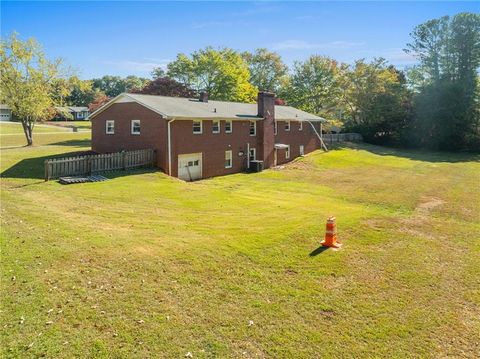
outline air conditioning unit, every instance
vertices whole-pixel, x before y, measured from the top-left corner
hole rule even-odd
[[[252,160],[251,162],[250,160],[250,166],[249,168],[250,172],[262,172],[264,167],[263,165],[263,161],[256,160]]]

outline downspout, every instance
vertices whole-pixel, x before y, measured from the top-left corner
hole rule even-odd
[[[167,130],[168,136],[167,134],[168,140],[168,173],[171,177],[172,176],[171,163],[172,163],[171,146],[171,123],[175,121],[175,119],[172,119],[168,121],[167,126]]]
[[[310,124],[315,133],[319,139],[321,143],[321,147],[326,151],[328,151],[328,149],[325,144],[321,135],[319,135],[312,122],[308,120],[304,120],[306,121]],[[321,129],[322,132],[322,123],[320,123]]]
[[[247,160],[247,172],[249,171],[250,163],[249,155],[250,151],[250,145],[248,141],[247,144],[247,154],[246,152]]]

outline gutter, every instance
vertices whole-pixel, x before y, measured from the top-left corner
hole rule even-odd
[[[171,150],[171,123],[175,121],[175,119],[172,119],[167,122],[167,128],[168,136],[167,134],[168,140],[168,173],[171,177],[172,176],[171,165],[172,161]]]

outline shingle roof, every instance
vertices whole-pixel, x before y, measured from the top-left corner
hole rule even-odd
[[[98,110],[90,116],[91,118],[117,100],[121,102],[131,99],[168,118],[204,118],[253,119],[257,120],[262,119],[257,116],[257,104],[209,100],[208,102],[201,102],[197,99],[137,94],[122,94]],[[298,120],[325,121],[321,117],[299,110],[293,107],[275,105],[275,118],[278,120]]]
[[[81,107],[69,106],[69,109],[74,112],[79,112],[88,111],[88,107]]]

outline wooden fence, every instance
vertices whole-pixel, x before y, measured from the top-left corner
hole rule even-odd
[[[362,141],[363,139],[360,133],[341,133],[339,134],[324,134],[322,135],[324,143],[327,144],[333,144],[333,143],[349,141],[354,142]]]
[[[155,152],[152,148],[144,150],[126,151],[108,154],[88,155],[64,158],[60,158],[45,160],[45,181],[64,176],[89,175],[101,172],[117,170],[125,170],[133,168],[155,166]]]

